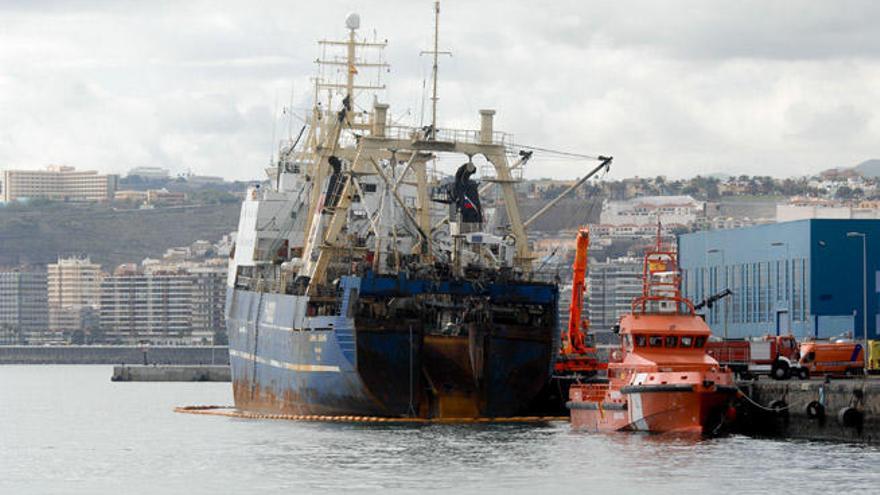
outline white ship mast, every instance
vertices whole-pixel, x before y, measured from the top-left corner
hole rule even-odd
[[[353,120],[352,104],[356,89],[382,89],[375,86],[360,86],[355,82],[359,66],[366,66],[357,56],[358,47],[377,45],[358,41],[356,35],[360,19],[353,15],[348,18],[349,37],[346,42],[324,41],[323,45],[346,46],[348,73],[346,83],[346,96],[337,114],[324,110],[323,133],[325,139],[316,147],[312,180],[316,188],[312,190],[307,234],[302,256],[303,263],[298,275],[307,279],[310,291],[326,281],[326,270],[330,261],[342,251],[352,249],[340,235],[345,227],[353,199],[363,195],[362,179],[366,176],[378,177],[388,192],[396,209],[403,213],[406,227],[415,234],[411,252],[399,253],[405,256],[417,256],[422,263],[430,264],[438,254],[433,244],[426,162],[439,153],[454,153],[467,158],[483,154],[494,167],[494,181],[500,185],[510,225],[510,235],[516,252],[514,265],[527,270],[532,260],[513,189],[516,180],[512,177],[506,154],[506,135],[493,131],[494,110],[481,110],[481,130],[441,129],[436,128],[437,79],[437,58],[441,53],[438,48],[439,20],[435,17],[434,58],[434,80],[432,126],[429,130],[388,125],[388,105],[375,103],[368,124]],[[416,186],[416,204],[408,204],[399,193],[400,184],[408,179]],[[350,146],[340,146],[340,137],[343,129],[364,131]],[[369,225],[377,239],[376,246],[388,246],[387,232],[382,232],[382,223]],[[332,181],[331,160],[341,168]],[[396,170],[398,163],[403,164],[403,169],[394,179],[388,175]],[[460,235],[453,220],[451,236]],[[321,81],[318,85],[333,88],[338,86]],[[435,16],[439,14],[439,5],[435,3]],[[331,186],[339,187],[336,191],[328,190]]]
[[[239,247],[229,280],[234,283],[239,273],[255,287],[273,287],[286,293],[317,295],[333,288],[329,284],[342,275],[369,270],[378,275],[394,275],[406,270],[424,271],[427,278],[467,277],[467,272],[508,270],[516,277],[528,276],[533,261],[525,228],[548,208],[522,221],[514,188],[531,152],[521,152],[518,161],[509,164],[508,155],[514,147],[511,136],[494,130],[494,110],[480,110],[479,130],[437,128],[438,67],[439,47],[439,2],[435,3],[434,43],[433,58],[432,126],[416,127],[391,124],[390,108],[375,95],[386,88],[377,76],[375,84],[360,83],[361,71],[383,71],[389,67],[380,57],[387,42],[359,38],[360,17],[353,13],[346,18],[347,40],[320,40],[322,55],[316,61],[321,72],[315,80],[315,103],[302,134],[281,148],[274,191],[251,189],[242,210]],[[496,231],[486,231],[480,197],[493,187],[500,194],[508,223]],[[428,181],[427,162],[450,155],[460,162],[453,181],[434,187]],[[480,185],[470,178],[476,173],[472,158],[482,155],[486,161]],[[345,72],[342,81],[323,71]],[[370,104],[358,104],[371,95]],[[370,60],[371,49],[380,56]],[[334,50],[345,55],[328,56]]]
[[[439,55],[453,55],[448,51],[439,51],[439,24],[440,4],[439,0],[436,0],[434,4],[434,27],[433,50],[429,51],[422,51],[419,55],[432,55],[433,59],[432,70],[432,114],[431,129],[437,129],[437,115],[438,93],[438,59]]]

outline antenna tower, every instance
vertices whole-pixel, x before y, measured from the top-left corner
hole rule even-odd
[[[360,25],[360,18],[357,14],[353,13],[346,18],[346,26],[349,31],[348,39],[344,41],[332,40],[322,40],[317,43],[323,48],[345,48],[345,57],[329,57],[323,56],[316,59],[315,63],[322,67],[346,67],[346,78],[345,83],[331,82],[319,77],[315,82],[316,98],[320,89],[335,90],[344,90],[352,108],[355,107],[356,91],[362,90],[371,91],[377,91],[386,89],[386,84],[355,84],[355,77],[358,73],[360,68],[369,68],[379,70],[388,68],[389,64],[381,61],[375,62],[367,62],[365,57],[358,57],[359,49],[371,48],[384,49],[387,45],[387,41],[357,41],[356,32]]]
[[[435,0],[434,7],[434,27],[433,50],[420,52],[420,55],[424,55],[429,54],[433,56],[432,77],[433,82],[432,87],[432,107],[431,140],[436,136],[437,120],[438,84],[437,86],[438,76],[438,56],[442,54],[451,56],[453,54],[448,51],[439,51],[439,24],[440,4],[440,0]]]

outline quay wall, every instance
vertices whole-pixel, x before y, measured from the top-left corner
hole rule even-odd
[[[0,364],[79,364],[90,365],[153,364],[202,365],[208,364],[229,365],[228,347],[224,346],[54,346],[0,346]]]
[[[229,365],[116,365],[110,381],[125,382],[231,382],[231,371]]]
[[[737,430],[749,434],[768,435],[802,439],[880,443],[880,380],[869,378],[865,379],[843,379],[826,381],[819,379],[803,381],[795,380],[785,381],[763,380],[739,383],[740,388],[760,407],[743,400],[738,412]]]

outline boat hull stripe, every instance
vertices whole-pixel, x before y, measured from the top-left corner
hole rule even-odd
[[[341,372],[339,366],[304,364],[297,364],[280,361],[273,359],[269,359],[254,355],[246,352],[230,349],[229,354],[236,357],[250,361],[254,361],[260,364],[272,366],[278,368],[302,372]]]
[[[671,384],[667,385],[645,385],[627,386],[621,387],[620,392],[624,394],[654,393],[663,392],[690,392],[694,391],[694,386],[689,384]]]
[[[600,409],[600,403],[594,402],[588,402],[568,401],[566,405],[568,409],[598,410]],[[601,409],[611,411],[613,410],[618,411],[628,410],[625,403],[601,403]]]

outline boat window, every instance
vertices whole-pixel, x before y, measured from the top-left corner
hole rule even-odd
[[[689,348],[691,347],[693,342],[693,338],[689,336],[682,336],[680,340],[680,347],[685,348]]]
[[[654,335],[650,336],[649,341],[651,347],[662,347],[663,343],[663,337],[659,335]]]
[[[635,342],[637,347],[645,347],[647,343],[645,335],[636,335],[635,338]]]
[[[627,334],[625,335],[624,336],[624,347],[628,349],[632,349],[632,336],[628,334]]]
[[[666,336],[665,339],[665,346],[669,348],[673,348],[677,347],[678,340],[677,336]]]
[[[706,338],[701,336],[695,338],[694,345],[695,348],[701,348],[704,346]]]
[[[812,351],[808,353],[807,353],[802,360],[803,363],[810,363],[814,361],[815,359],[815,353],[816,352]]]

